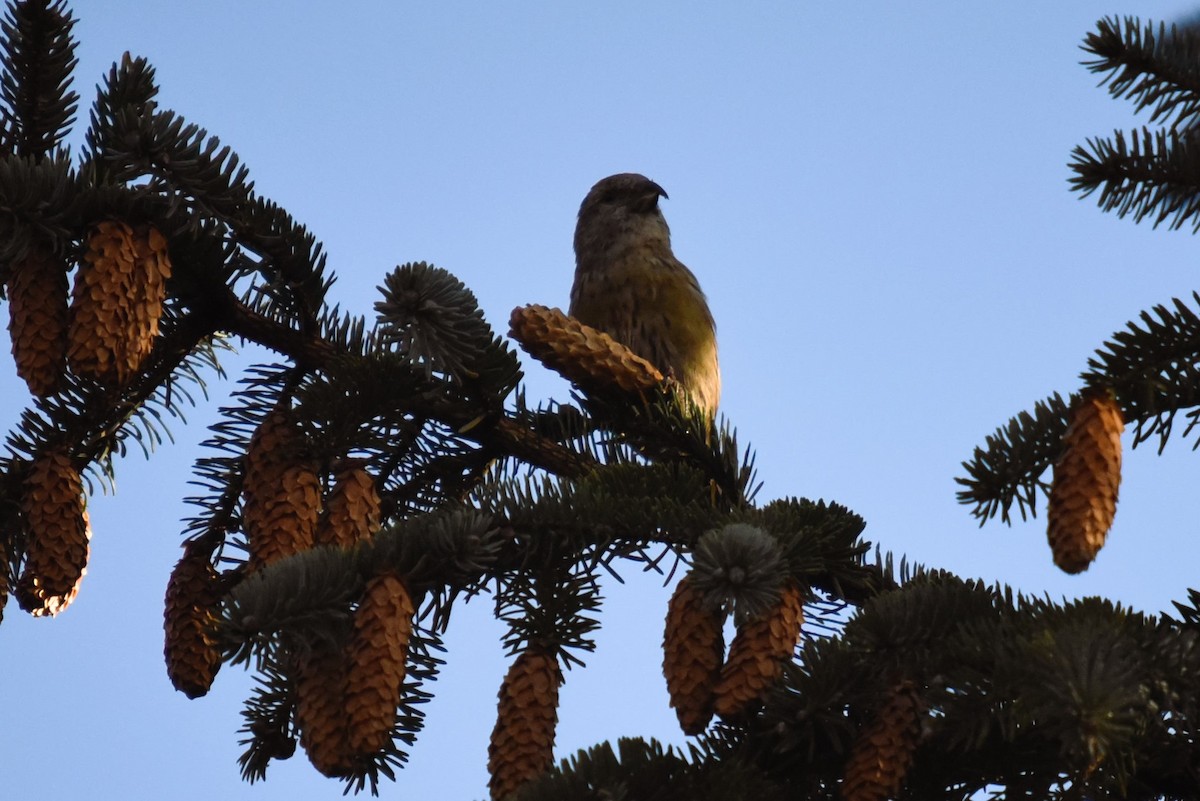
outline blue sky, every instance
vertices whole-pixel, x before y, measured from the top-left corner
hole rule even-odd
[[[1127,453],[1118,517],[1107,546],[1088,573],[1067,577],[1051,565],[1043,523],[979,527],[954,497],[960,465],[995,427],[1052,392],[1074,390],[1091,351],[1145,308],[1190,294],[1195,286],[1193,236],[1119,220],[1067,191],[1069,150],[1086,138],[1145,122],[1097,87],[1077,46],[1099,17],[1114,14],[1172,20],[1192,10],[1185,4],[740,3],[468,4],[322,3],[75,1],[80,64],[75,79],[86,108],[108,67],[127,49],[157,65],[162,101],[239,152],[261,193],[281,203],[323,240],[338,278],[331,299],[369,315],[383,275],[398,263],[424,259],[449,269],[474,290],[492,324],[503,331],[511,308],[529,302],[565,306],[573,268],[571,237],[578,204],[595,179],[636,170],[664,185],[676,253],[700,277],[718,322],[724,383],[722,411],[756,449],[764,500],[789,494],[840,501],[867,518],[867,538],[917,561],[1056,598],[1100,594],[1148,611],[1162,611],[1194,585],[1200,504],[1191,445],[1177,439],[1158,457],[1150,446]],[[10,603],[0,634],[0,776],[12,797],[338,799],[342,785],[319,776],[299,754],[252,788],[238,779],[236,731],[249,677],[226,668],[208,698],[190,702],[170,687],[161,660],[161,597],[178,548],[191,462],[232,382],[213,382],[212,397],[149,463],[136,454],[118,466],[118,494],[91,499],[92,564],[77,604],[55,621],[31,620]],[[631,566],[624,585],[608,584],[602,633],[587,669],[569,672],[560,710],[559,756],[607,738],[639,734],[681,743],[659,671],[662,615],[670,589]],[[426,731],[387,797],[467,799],[486,796],[486,745],[505,662],[489,604],[481,600],[457,611]],[[9,366],[0,373],[0,412],[11,427],[27,393]],[[564,383],[529,362],[527,390],[532,398],[567,397]],[[262,357],[250,350],[230,371]]]

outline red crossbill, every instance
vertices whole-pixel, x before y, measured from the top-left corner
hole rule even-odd
[[[574,239],[576,266],[568,313],[581,322],[606,333],[677,380],[684,392],[713,419],[721,393],[714,320],[696,277],[672,252],[669,228],[658,206],[659,197],[667,197],[666,190],[640,174],[624,173],[606,177],[593,186],[581,204]]]

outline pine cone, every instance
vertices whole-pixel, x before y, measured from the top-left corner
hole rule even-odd
[[[770,687],[782,676],[783,666],[791,657],[800,638],[803,619],[803,594],[795,581],[788,581],[782,589],[777,605],[761,617],[740,626],[732,644],[715,691],[714,707],[717,714],[724,718],[736,717],[745,712],[751,703],[762,698]]]
[[[345,777],[351,775],[354,766],[347,739],[347,722],[345,705],[346,661],[343,651],[330,648],[319,648],[308,653],[300,662],[296,677],[296,724],[300,731],[300,741],[312,765],[324,775],[331,777]]]
[[[1115,516],[1121,473],[1121,436],[1124,426],[1122,414],[1111,391],[1087,391],[1072,407],[1068,428],[1063,438],[1063,452],[1055,467],[1048,509],[1048,537],[1055,564],[1067,573],[1077,573],[1087,569],[1104,543]]]
[[[320,483],[315,463],[304,455],[302,435],[287,410],[281,408],[273,411],[264,419],[252,437],[246,453],[243,492],[242,518],[250,549],[249,569],[256,570],[281,558],[312,548],[320,516]]]
[[[130,338],[128,364],[131,372],[137,372],[152,350],[154,341],[158,334],[166,293],[166,282],[172,273],[167,240],[156,227],[143,225],[136,228],[133,242],[135,257],[135,273],[139,280],[139,294],[130,308],[133,315]]]
[[[41,398],[53,394],[66,367],[68,282],[65,268],[47,248],[35,245],[30,248],[24,259],[13,264],[7,287],[10,309],[9,327],[12,350],[18,375],[24,379],[32,394]]]
[[[557,718],[558,690],[563,678],[556,657],[534,647],[519,655],[510,667],[500,688],[497,720],[489,746],[490,789],[492,798],[498,801],[507,797],[551,767]]]
[[[55,449],[42,453],[35,458],[26,477],[21,505],[26,525],[28,540],[25,567],[17,583],[16,593],[20,606],[35,616],[56,615],[67,607],[74,598],[85,573],[89,554],[90,529],[86,512],[81,477],[64,451]]]
[[[185,546],[185,552],[173,569],[166,592],[164,616],[164,653],[168,676],[176,689],[193,699],[203,696],[209,691],[221,663],[221,655],[216,646],[216,608],[221,596],[219,575],[211,563],[209,551],[193,541]]]
[[[412,599],[402,579],[388,572],[371,580],[355,616],[355,633],[349,649],[345,712],[350,750],[356,754],[366,756],[377,753],[385,747],[390,738],[403,688],[412,622],[415,611]]]
[[[76,277],[70,314],[68,357],[74,372],[109,385],[123,386],[138,371],[151,350],[157,333],[166,291],[165,283],[171,271],[165,240],[155,227],[142,226],[136,231],[124,222],[104,221],[97,225],[89,238],[87,251]]]
[[[904,681],[893,688],[889,697],[870,725],[860,733],[845,767],[841,793],[842,801],[884,801],[898,796],[917,747],[920,730],[919,716],[924,708],[911,681]]]
[[[381,501],[370,473],[362,465],[352,464],[338,472],[326,505],[326,513],[320,526],[316,540],[318,544],[348,547],[357,542],[369,540],[379,531],[381,523]]]
[[[510,335],[520,343],[528,353],[587,392],[612,391],[613,387],[628,393],[649,390],[665,382],[662,373],[648,361],[638,356],[607,334],[581,323],[558,310],[539,305],[515,308],[510,318]]]
[[[690,577],[684,577],[679,583],[669,603],[663,640],[664,658],[663,664],[671,705],[675,710],[683,732],[688,735],[697,735],[706,728],[713,714],[714,690],[720,677],[724,651],[723,616],[719,610],[711,610],[704,605],[702,595],[691,583]]]

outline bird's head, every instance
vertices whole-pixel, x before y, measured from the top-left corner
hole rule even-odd
[[[615,247],[620,248],[626,239],[658,239],[669,244],[669,229],[658,205],[659,197],[668,197],[666,191],[658,184],[642,175],[634,173],[621,173],[603,178],[593,186],[581,204],[575,235],[575,248],[577,256],[583,253],[599,253]]]

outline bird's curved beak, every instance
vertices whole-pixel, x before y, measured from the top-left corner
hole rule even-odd
[[[667,192],[660,186],[654,182],[650,182],[646,193],[637,199],[633,205],[636,210],[642,212],[649,212],[656,208],[659,197],[668,198]]]

